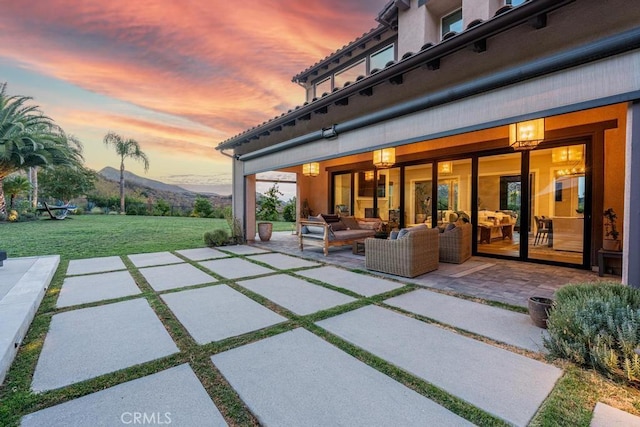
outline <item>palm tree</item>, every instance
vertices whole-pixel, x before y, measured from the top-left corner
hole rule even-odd
[[[108,146],[113,146],[120,157],[121,161],[120,168],[120,213],[125,214],[125,196],[124,191],[125,187],[124,176],[125,169],[124,162],[125,158],[130,158],[143,163],[145,172],[149,170],[149,161],[147,155],[142,151],[138,142],[133,139],[125,139],[113,132],[109,132],[104,138],[104,144]]]
[[[7,96],[6,84],[0,84],[0,214],[6,214],[6,202],[4,197],[3,182],[6,177],[19,170],[37,166],[44,167],[59,165],[82,165],[82,146],[78,140],[65,134],[63,130],[54,124],[52,120],[41,112],[38,106],[27,104],[33,98],[22,96]]]
[[[3,183],[3,189],[4,193],[10,195],[10,201],[9,208],[13,209],[14,205],[14,201],[17,196],[21,194],[28,193],[31,188],[31,185],[29,181],[25,176],[20,175],[16,175],[11,177],[6,178]]]

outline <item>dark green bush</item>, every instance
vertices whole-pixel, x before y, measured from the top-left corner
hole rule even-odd
[[[227,231],[223,229],[216,229],[209,232],[205,232],[204,237],[204,241],[207,246],[211,247],[218,246],[222,246],[228,243],[229,239],[229,235]]]
[[[640,290],[614,283],[571,285],[564,287],[557,291],[553,310],[550,313],[548,323],[549,338],[544,340],[551,356],[566,359],[582,366],[592,367],[610,377],[619,377],[635,383],[640,381],[640,356],[633,351],[640,345]]]

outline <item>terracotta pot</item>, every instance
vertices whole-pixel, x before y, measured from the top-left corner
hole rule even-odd
[[[541,328],[547,328],[547,321],[549,312],[552,307],[553,300],[547,298],[534,296],[529,298],[528,303],[529,314],[532,320],[535,325]]]
[[[603,248],[604,250],[613,251],[621,251],[621,245],[619,240],[608,239],[604,239],[603,242]]]
[[[259,237],[261,241],[269,241],[272,235],[272,232],[273,224],[269,222],[262,222],[258,223],[258,231]]]

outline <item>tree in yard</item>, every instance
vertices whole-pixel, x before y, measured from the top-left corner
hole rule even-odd
[[[94,189],[97,178],[97,174],[93,170],[80,166],[73,167],[69,166],[58,166],[43,170],[39,175],[39,190],[42,195],[63,201],[63,203],[67,203],[73,198],[83,196]]]
[[[6,214],[6,203],[2,189],[4,179],[14,172],[31,167],[47,167],[55,165],[79,165],[83,162],[82,153],[82,146],[78,140],[65,134],[63,130],[57,126],[35,106],[27,104],[32,98],[21,96],[10,96],[6,94],[6,84],[0,84],[0,214]]]
[[[198,196],[195,201],[193,215],[201,217],[208,217],[212,213],[213,209],[210,201],[204,197]]]
[[[284,195],[279,190],[277,184],[273,184],[273,186],[268,189],[265,194],[261,199],[259,208],[257,214],[258,219],[268,221],[277,221],[279,217],[278,207],[282,204],[278,196]]]
[[[10,195],[10,201],[9,208],[13,209],[14,205],[14,201],[17,196],[28,193],[31,187],[29,180],[25,177],[21,175],[17,175],[6,178],[3,183],[3,188],[5,195]]]
[[[142,151],[138,142],[133,139],[125,139],[113,132],[109,132],[104,138],[104,143],[107,147],[112,146],[115,150],[121,161],[120,166],[120,213],[125,214],[125,187],[124,174],[125,170],[124,161],[127,157],[143,163],[145,172],[149,170],[149,161],[147,155]]]
[[[284,221],[291,222],[295,222],[296,220],[296,197],[292,197],[288,202],[287,201],[283,208],[283,217]]]

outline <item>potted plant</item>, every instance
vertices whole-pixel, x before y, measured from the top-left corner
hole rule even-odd
[[[618,239],[620,233],[617,229],[616,223],[617,219],[617,215],[613,209],[614,208],[607,208],[603,213],[605,220],[605,238],[603,241],[603,249],[613,251],[620,251],[621,249],[620,241]]]
[[[534,296],[529,298],[528,302],[528,306],[529,314],[531,319],[535,325],[541,328],[547,328],[547,321],[549,312],[552,308],[553,300],[543,297],[538,297]]]

